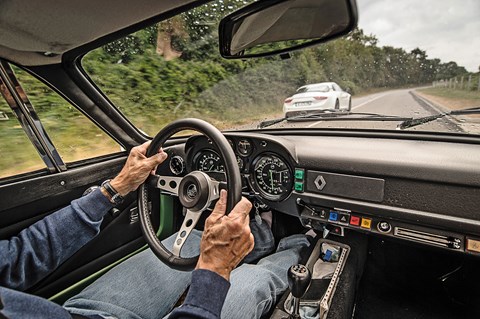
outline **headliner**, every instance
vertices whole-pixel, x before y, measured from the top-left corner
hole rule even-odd
[[[19,64],[28,66],[60,63],[63,53],[110,34],[126,28],[142,21],[159,15],[193,2],[196,0],[93,0],[71,1],[45,0],[38,1],[20,0],[1,0],[0,5],[0,57]]]

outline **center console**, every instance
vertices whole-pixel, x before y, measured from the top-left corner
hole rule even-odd
[[[350,246],[339,242],[324,239],[320,239],[316,243],[305,265],[293,265],[288,272],[289,290],[280,300],[272,314],[271,319],[307,318],[312,319],[326,319],[334,301],[334,296],[351,251]]]

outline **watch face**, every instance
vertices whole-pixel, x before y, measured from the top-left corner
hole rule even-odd
[[[115,205],[119,205],[119,204],[123,203],[124,199],[121,195],[117,193],[117,194],[114,195],[111,200],[112,200],[112,201]]]
[[[91,193],[96,189],[100,187],[101,186],[95,185],[93,186],[92,186],[87,189],[86,189],[82,195],[83,196],[85,196]]]

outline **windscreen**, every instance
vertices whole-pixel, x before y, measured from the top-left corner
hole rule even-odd
[[[475,0],[458,1],[442,0],[358,0],[359,25],[353,32],[336,40],[281,56],[243,60],[227,60],[220,57],[218,46],[218,24],[224,16],[246,5],[248,1],[219,0],[211,2],[151,26],[92,51],[83,58],[82,65],[92,79],[126,117],[147,135],[154,135],[165,125],[174,119],[192,117],[204,119],[220,128],[229,130],[260,129],[262,122],[274,119],[286,119],[272,124],[269,128],[322,129],[368,129],[397,130],[405,119],[420,118],[480,106],[479,56],[480,2]],[[480,134],[480,116],[475,114],[463,115],[446,115],[419,125],[401,129],[437,132]],[[309,97],[298,95],[305,92],[313,92]]]

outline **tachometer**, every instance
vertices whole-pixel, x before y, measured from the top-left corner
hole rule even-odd
[[[270,200],[282,200],[291,192],[293,183],[292,172],[286,163],[278,156],[271,154],[264,154],[255,160],[254,162],[253,183],[263,196]]]
[[[195,161],[196,165],[196,169],[205,172],[223,172],[225,171],[223,162],[218,154],[211,150],[204,150],[197,156]]]

